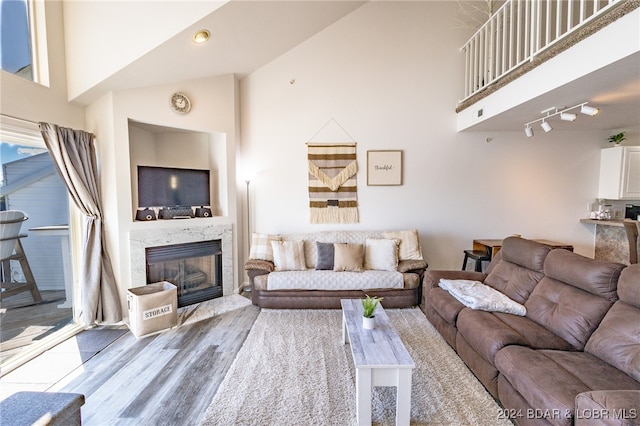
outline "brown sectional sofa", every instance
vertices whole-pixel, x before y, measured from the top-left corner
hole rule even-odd
[[[552,250],[541,244],[521,238],[509,237],[485,273],[465,271],[426,271],[424,279],[422,308],[427,317],[487,389],[504,406],[504,414],[519,424],[568,425],[597,420],[595,424],[640,424],[640,265],[625,266],[621,264],[590,259],[562,249]],[[496,289],[526,307],[526,316],[476,310],[466,307],[438,285],[441,278],[476,280]]]

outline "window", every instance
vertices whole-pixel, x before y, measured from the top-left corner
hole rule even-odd
[[[46,39],[44,36],[46,32],[44,14],[44,0],[0,0],[0,69],[32,81],[48,86],[49,82],[47,67]],[[42,33],[42,37],[37,36]]]
[[[0,49],[1,69],[20,76],[29,80],[33,80],[31,38],[29,11],[27,0],[0,0]]]

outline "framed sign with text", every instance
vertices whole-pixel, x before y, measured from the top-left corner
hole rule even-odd
[[[402,150],[369,150],[367,153],[367,185],[371,186],[402,185]]]

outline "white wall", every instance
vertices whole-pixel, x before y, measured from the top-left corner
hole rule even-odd
[[[527,139],[522,132],[456,133],[455,104],[462,96],[463,57],[459,49],[471,31],[454,28],[456,2],[371,2],[241,81],[242,157],[238,168],[251,167],[257,173],[251,183],[252,223],[253,231],[283,233],[323,229],[392,229],[419,228],[424,254],[432,269],[460,269],[463,249],[470,248],[474,238],[500,238],[516,233],[528,238],[545,238],[573,244],[579,254],[593,255],[593,230],[578,221],[587,214],[586,205],[597,196],[600,138],[586,131],[554,132]],[[335,119],[357,143],[360,223],[348,225],[309,225],[306,143],[330,119]],[[378,149],[400,149],[404,151],[404,185],[397,187],[366,186],[366,153]]]
[[[107,94],[87,107],[87,128],[98,136],[96,141],[99,152],[102,176],[101,187],[104,200],[105,227],[108,246],[124,307],[126,290],[141,283],[131,283],[131,272],[129,232],[133,230],[148,229],[163,224],[133,221],[131,175],[131,155],[139,155],[136,150],[130,154],[129,143],[129,121],[192,131],[201,134],[208,134],[213,146],[209,153],[209,162],[213,169],[220,170],[219,179],[220,196],[224,198],[223,217],[211,219],[190,219],[235,224],[237,212],[236,202],[235,161],[237,125],[237,82],[234,75],[178,82],[170,85],[139,88]],[[169,105],[169,99],[172,93],[179,90],[189,95],[193,106],[189,114],[179,115],[172,111]],[[190,155],[188,148],[184,145],[177,166],[190,167],[185,157]],[[193,154],[193,168],[202,166],[201,150],[197,149]],[[234,256],[235,270],[239,270],[236,256]],[[213,157],[223,155],[223,159]],[[234,253],[236,246],[234,234]],[[160,160],[156,151],[156,159]]]
[[[67,98],[67,88],[62,11],[63,7],[62,2],[57,1],[51,2],[42,2],[45,8],[46,18],[46,35],[48,50],[49,86],[44,86],[0,70],[0,110],[2,114],[36,122],[44,121],[78,129],[83,129],[84,123],[84,107],[68,103]]]

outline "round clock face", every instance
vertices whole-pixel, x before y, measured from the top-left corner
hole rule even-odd
[[[191,108],[191,102],[185,94],[177,92],[171,96],[170,103],[172,109],[176,112],[183,114],[185,114],[189,112]]]

